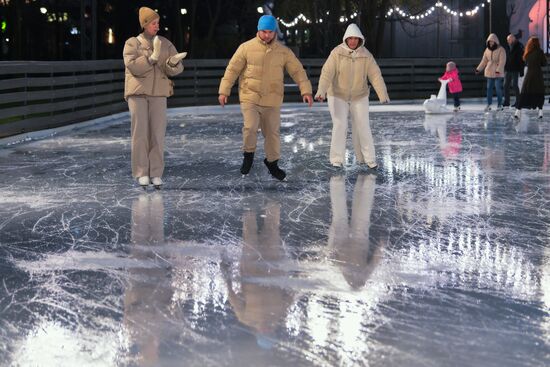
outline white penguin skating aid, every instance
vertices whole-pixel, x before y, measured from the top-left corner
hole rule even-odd
[[[433,95],[428,99],[425,100],[423,104],[425,113],[430,114],[441,114],[453,112],[446,107],[447,100],[447,96],[446,89],[449,80],[440,80],[441,85],[439,91],[437,95]]]

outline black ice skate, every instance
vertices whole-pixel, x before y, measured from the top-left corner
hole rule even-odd
[[[254,156],[254,152],[244,152],[243,155],[243,162],[239,172],[241,172],[243,176],[248,174],[253,164]]]
[[[278,167],[278,160],[276,160],[272,162],[268,162],[267,159],[264,159],[264,163],[267,167],[271,175],[275,178],[281,181],[285,179],[286,175],[285,171],[284,171]]]

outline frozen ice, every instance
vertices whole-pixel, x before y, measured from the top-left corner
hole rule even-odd
[[[170,109],[166,145],[166,167],[163,190],[144,192],[130,176],[129,118],[46,134],[40,139],[22,138],[0,148],[0,276],[0,366],[526,366],[548,365],[550,346],[550,116],[537,120],[535,112],[525,111],[517,123],[509,110],[484,114],[482,104],[466,103],[459,113],[425,115],[421,101],[408,104],[370,107],[379,168],[376,173],[356,163],[349,138],[346,167],[335,170],[328,161],[332,121],[325,104],[309,109],[301,105],[285,105],[282,112],[282,166],[288,173],[288,183],[271,179],[263,162],[262,137],[251,173],[244,179],[240,175],[242,118],[237,106]]]

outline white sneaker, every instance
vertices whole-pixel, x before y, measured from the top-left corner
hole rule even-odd
[[[152,180],[152,184],[156,187],[158,187],[162,185],[163,183],[160,177],[153,177]]]
[[[143,176],[138,178],[139,185],[144,186],[148,186],[150,183],[149,177],[147,176]]]
[[[538,109],[538,118],[541,119],[543,118],[543,111],[542,109]]]
[[[516,109],[515,113],[514,114],[514,118],[516,119],[520,119],[521,115],[521,111],[520,109]]]
[[[484,110],[486,112],[491,111],[491,105],[487,105]]]

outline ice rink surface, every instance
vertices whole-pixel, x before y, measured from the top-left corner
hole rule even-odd
[[[483,105],[469,104],[458,114],[424,115],[418,104],[373,106],[370,115],[380,169],[374,173],[355,163],[348,138],[349,157],[345,169],[333,169],[328,162],[331,122],[326,107],[285,106],[281,117],[282,166],[288,173],[288,183],[272,180],[263,164],[262,137],[250,176],[240,177],[242,119],[236,106],[170,110],[167,134],[165,184],[163,191],[143,191],[130,176],[129,119],[96,124],[0,147],[0,366],[419,366],[544,366],[550,357],[550,112],[540,121],[532,111],[515,122],[510,111],[482,113]]]

